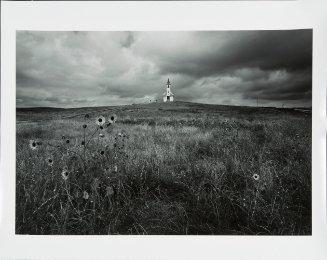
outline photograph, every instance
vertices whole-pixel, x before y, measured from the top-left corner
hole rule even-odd
[[[313,29],[280,30],[136,31],[62,31],[16,30],[16,104],[15,235],[135,235],[312,236],[312,80]]]

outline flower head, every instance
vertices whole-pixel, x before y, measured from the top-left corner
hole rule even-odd
[[[116,121],[116,115],[111,115],[108,122],[109,124],[117,122]]]
[[[101,138],[104,138],[104,135],[103,134],[99,134],[100,139]]]
[[[46,161],[47,162],[49,166],[53,166],[53,162],[52,158],[47,158]]]
[[[101,155],[104,155],[105,152],[102,150],[100,152]]]
[[[85,141],[82,141],[81,144],[83,147],[85,145]]]
[[[103,126],[105,122],[105,118],[102,116],[98,117],[96,120],[96,124],[100,125],[98,126]]]
[[[85,124],[84,123],[83,128],[87,128],[87,125]]]
[[[32,150],[36,150],[37,148],[37,144],[35,140],[30,140],[30,141],[29,145]]]
[[[254,174],[253,177],[254,180],[258,181],[259,179],[259,175],[258,174]]]
[[[68,178],[69,173],[68,172],[66,169],[64,169],[61,174],[62,178],[66,181]]]
[[[66,141],[67,144],[70,142],[68,138]]]

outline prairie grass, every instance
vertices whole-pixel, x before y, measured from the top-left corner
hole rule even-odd
[[[29,111],[17,110],[16,171],[16,234],[106,235],[111,234],[172,234],[259,235],[311,235],[311,116],[292,110],[201,105],[191,103],[175,102],[170,104],[156,104],[63,110]],[[113,113],[118,120],[102,129],[95,123],[96,117],[103,115],[107,121]],[[33,150],[29,146],[29,140],[43,143]]]

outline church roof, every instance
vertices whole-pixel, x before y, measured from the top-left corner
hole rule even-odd
[[[170,91],[170,96],[174,96],[175,95],[171,92]],[[163,96],[167,96],[167,93],[164,93]]]
[[[167,85],[171,84],[170,83],[169,79],[168,77]]]

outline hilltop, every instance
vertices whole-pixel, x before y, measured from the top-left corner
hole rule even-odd
[[[156,103],[156,102],[144,104],[138,104],[115,106],[90,107],[74,108],[46,108],[42,107],[32,108],[16,108],[16,116],[17,122],[32,122],[48,120],[54,120],[81,117],[87,114],[94,116],[100,115],[104,113],[110,113],[118,115],[133,115],[133,117],[156,116],[160,116],[178,113],[188,113],[200,115],[205,114],[208,116],[219,114],[220,116],[229,117],[240,115],[244,116],[259,117],[263,115],[267,115],[278,116],[282,114],[296,115],[305,116],[309,110],[294,109],[288,108],[262,107],[233,106],[229,105],[217,105],[188,102],[179,101],[169,102],[163,103],[164,102]]]

